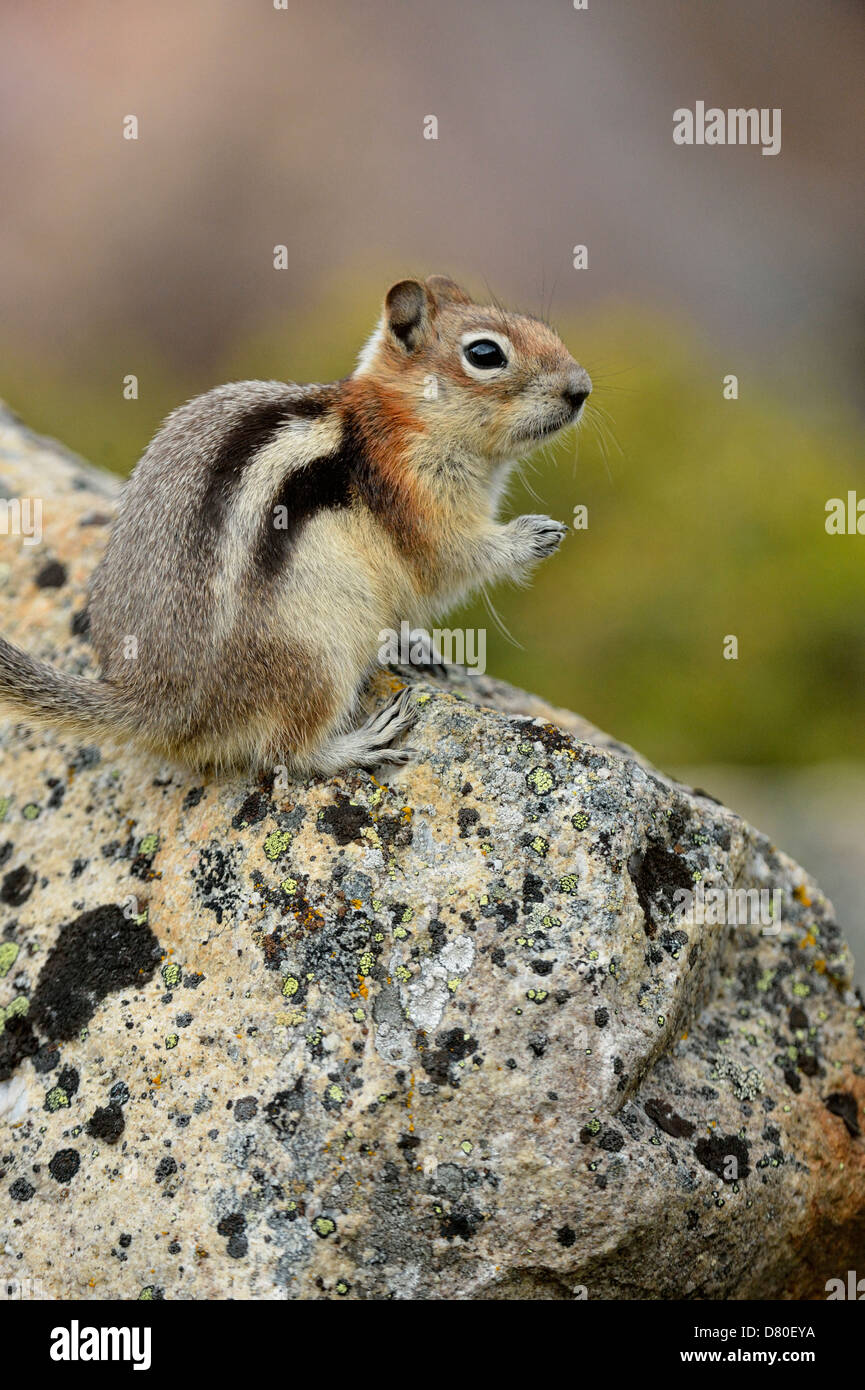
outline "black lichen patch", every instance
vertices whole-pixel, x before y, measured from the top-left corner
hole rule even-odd
[[[45,564],[36,575],[35,582],[39,588],[58,588],[63,586],[67,579],[67,571],[64,565],[58,561],[54,560]]]
[[[667,952],[671,957],[677,957],[688,943],[689,938],[685,932],[681,930],[673,931],[665,930],[661,933],[660,940],[660,944],[663,950]]]
[[[337,802],[321,809],[318,819],[321,828],[335,839],[339,845],[345,845],[353,841],[361,841],[361,830],[373,824],[370,814],[363,806],[352,805],[347,796],[338,794]]]
[[[58,1049],[49,1043],[38,1050],[33,1057],[33,1066],[37,1073],[43,1074],[55,1069],[60,1064],[60,1053]]]
[[[245,799],[232,820],[232,828],[239,829],[258,823],[266,817],[272,808],[270,800],[266,793],[259,790],[252,793]]]
[[[125,1121],[120,1104],[112,1103],[105,1107],[97,1107],[86,1126],[88,1134],[109,1144],[117,1143],[125,1129]]]
[[[70,1148],[57,1151],[48,1164],[49,1171],[53,1179],[61,1184],[68,1184],[77,1173],[80,1167],[80,1156],[75,1149]]]
[[[154,1176],[157,1183],[162,1183],[165,1179],[174,1175],[178,1170],[178,1165],[176,1160],[173,1156],[169,1155],[162,1158],[156,1167]]]
[[[734,1135],[713,1135],[700,1138],[694,1146],[694,1153],[701,1165],[726,1182],[730,1183],[746,1178],[750,1171],[748,1146],[745,1141]]]
[[[57,1079],[57,1085],[71,1098],[77,1093],[80,1083],[80,1077],[77,1069],[71,1066],[64,1066],[60,1072]]]
[[[547,976],[552,972],[555,962],[546,960],[539,958],[530,961],[531,969],[537,974],[541,976]]]
[[[21,906],[29,899],[36,882],[36,875],[26,866],[22,865],[6,874],[3,879],[0,888],[0,902],[15,907]]]
[[[436,1038],[437,1047],[433,1049],[424,1049],[421,1053],[422,1064],[427,1074],[436,1085],[446,1085],[450,1080],[450,1069],[453,1064],[477,1052],[478,1043],[476,1039],[466,1035],[462,1028],[455,1028],[448,1031],[439,1033]]]
[[[24,1177],[19,1177],[10,1184],[9,1191],[9,1195],[12,1199],[21,1202],[29,1201],[35,1193],[35,1189]]]
[[[183,810],[188,811],[198,805],[204,796],[204,787],[193,787],[186,794],[183,801]]]
[[[55,809],[61,805],[66,792],[66,785],[57,778],[49,778],[47,785],[51,788],[51,792],[46,804],[48,809]]]
[[[824,1105],[830,1113],[842,1119],[851,1137],[858,1138],[861,1132],[858,1115],[858,1107],[856,1099],[851,1093],[841,1091],[832,1093],[824,1098]]]
[[[204,907],[213,912],[218,923],[222,922],[224,914],[232,911],[239,901],[239,893],[233,858],[215,842],[201,850],[197,867],[191,871],[197,893]]]
[[[564,751],[574,751],[574,742],[573,737],[554,725],[547,723],[540,724],[529,720],[522,719],[513,722],[513,727],[520,741],[531,742],[540,741],[543,748],[549,753],[554,753]]]
[[[299,1077],[293,1088],[278,1092],[265,1107],[266,1122],[273,1127],[280,1138],[285,1139],[291,1138],[296,1132],[303,1116],[305,1105],[303,1078]]]
[[[674,895],[677,889],[693,890],[693,875],[684,859],[657,842],[649,846],[643,855],[631,856],[628,867],[645,920],[645,929],[648,936],[654,936],[658,925],[656,916],[661,910],[667,918],[672,915],[675,902]]]
[[[543,880],[529,871],[524,875],[523,888],[523,909],[524,913],[530,912],[532,904],[543,902]]]
[[[480,819],[479,813],[476,809],[468,807],[463,807],[458,810],[457,817],[460,838],[467,838],[471,827],[477,824]]]
[[[576,1241],[576,1233],[574,1229],[566,1224],[557,1230],[556,1237],[558,1243],[567,1248],[572,1247]]]
[[[808,1028],[808,1019],[807,1015],[800,1005],[794,1004],[789,1011],[789,1024],[792,1031],[804,1030]]]
[[[382,814],[375,822],[375,829],[386,851],[391,852],[406,848],[412,844],[414,833],[410,821],[401,815],[386,815]]]
[[[248,1251],[248,1240],[245,1234],[246,1226],[246,1220],[242,1213],[236,1212],[223,1217],[217,1225],[217,1232],[227,1240],[227,1254],[232,1258],[238,1259],[244,1257]]]
[[[420,1146],[421,1142],[420,1138],[416,1135],[408,1133],[403,1133],[397,1142],[397,1146],[402,1153],[405,1160],[410,1169],[416,1167],[416,1159],[415,1152]]]
[[[672,1137],[683,1138],[691,1138],[695,1131],[695,1126],[674,1112],[670,1103],[657,1099],[647,1099],[644,1105],[645,1113],[659,1128]]]
[[[64,926],[41,971],[29,1010],[29,1019],[33,1027],[50,1039],[68,1039],[76,1036],[92,1017],[99,1003],[110,994],[150,981],[162,952],[157,939],[147,924],[128,919],[118,905],[106,905],[86,912]]]
[[[483,1222],[484,1216],[471,1202],[457,1202],[448,1213],[444,1214],[440,1224],[440,1235],[451,1242],[456,1236],[465,1241],[470,1240]]]

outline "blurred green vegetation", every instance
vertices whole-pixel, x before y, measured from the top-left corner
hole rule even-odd
[[[569,534],[560,552],[540,567],[530,588],[498,587],[492,601],[515,642],[501,635],[481,599],[448,616],[447,624],[487,628],[487,670],[578,711],[662,765],[714,762],[790,764],[865,755],[865,537],[826,535],[825,502],[854,488],[864,497],[863,426],[842,403],[812,390],[793,403],[775,398],[760,377],[759,364],[721,359],[687,326],[623,305],[556,327],[593,376],[595,388],[583,428],[535,455],[525,476],[537,496],[516,481],[506,511],[544,511],[568,521],[578,503],[588,507],[589,529]],[[369,293],[335,286],[331,302],[239,340],[205,376],[168,373],[156,351],[117,351],[83,352],[76,364],[17,361],[3,373],[2,393],[29,424],[108,468],[127,474],[164,415],[179,402],[221,381],[259,376],[312,382],[345,376],[370,329],[383,276]],[[139,375],[140,400],[124,401],[121,378],[129,371]],[[723,399],[723,376],[732,371],[739,377],[739,400]],[[738,660],[723,659],[726,635],[738,637]]]

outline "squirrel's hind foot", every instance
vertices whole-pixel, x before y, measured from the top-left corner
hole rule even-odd
[[[411,687],[405,687],[394,695],[383,707],[376,711],[358,728],[337,736],[328,743],[315,757],[316,771],[324,776],[354,767],[370,769],[382,764],[402,767],[414,757],[414,750],[404,748],[398,749],[390,746],[412,727],[418,717]]]

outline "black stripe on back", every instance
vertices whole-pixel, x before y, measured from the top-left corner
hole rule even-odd
[[[317,457],[301,468],[293,470],[282,482],[262,523],[255,554],[255,565],[264,578],[272,578],[282,570],[289,558],[291,550],[305,523],[320,510],[345,508],[351,501],[357,469],[356,458],[351,439],[344,439],[334,453]]]
[[[246,468],[260,450],[267,446],[281,428],[294,418],[315,419],[323,414],[331,399],[326,391],[304,394],[287,391],[284,397],[249,407],[228,431],[210,466],[210,474],[202,501],[202,513],[216,531],[226,519],[230,504]]]
[[[254,561],[262,577],[273,579],[289,561],[292,548],[305,523],[320,510],[346,508],[355,499],[361,501],[391,533],[399,546],[409,555],[420,543],[394,485],[374,466],[359,422],[352,411],[345,411],[341,419],[342,431],[339,447],[332,453],[319,456],[300,469],[294,470],[283,479],[262,521]]]

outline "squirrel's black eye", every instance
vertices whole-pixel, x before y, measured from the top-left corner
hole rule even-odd
[[[465,358],[473,367],[481,369],[495,369],[507,365],[507,358],[497,343],[488,339],[479,339],[467,345],[464,349]]]

